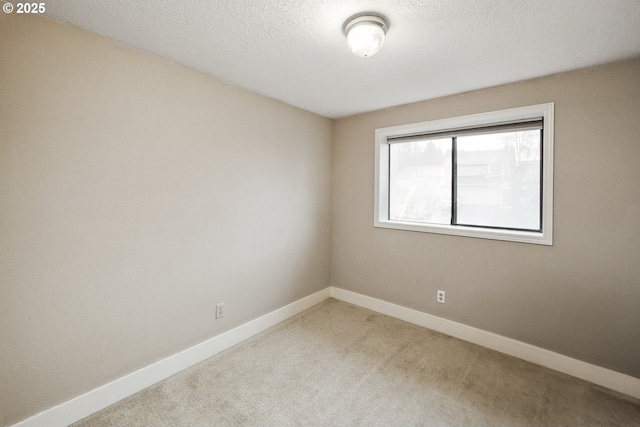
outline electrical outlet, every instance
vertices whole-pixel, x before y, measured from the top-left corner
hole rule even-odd
[[[224,317],[224,303],[220,303],[216,305],[216,307],[215,318],[218,319]]]
[[[445,302],[445,291],[441,290],[437,290],[437,302],[440,303],[444,304]]]

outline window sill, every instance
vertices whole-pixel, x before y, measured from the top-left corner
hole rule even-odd
[[[487,239],[553,246],[551,233],[498,229],[452,225],[428,224],[404,221],[383,221],[374,222],[374,227],[431,233]]]

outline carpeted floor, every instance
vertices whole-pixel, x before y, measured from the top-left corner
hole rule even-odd
[[[83,420],[73,426],[418,426],[640,426],[640,404],[575,378],[392,318],[330,299],[232,348]]]

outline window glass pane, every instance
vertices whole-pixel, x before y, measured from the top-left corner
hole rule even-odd
[[[534,230],[540,230],[540,185],[541,133],[538,129],[529,131],[507,132],[482,135],[466,136],[457,138],[457,223],[463,225],[472,225]]]
[[[451,159],[452,141],[450,137],[445,139],[423,140],[391,144],[389,148],[390,163],[389,182],[389,219],[442,224],[451,224],[451,188],[452,174]]]

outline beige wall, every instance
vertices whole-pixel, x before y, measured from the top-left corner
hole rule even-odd
[[[330,285],[330,198],[332,121],[222,83],[204,75],[71,27],[38,17],[0,14],[0,425],[11,424]],[[214,304],[226,302],[226,317],[214,321]]]
[[[334,131],[332,208],[333,220],[332,281],[333,285],[490,331],[640,378],[640,112],[640,60],[633,60],[354,116],[336,121]],[[553,247],[375,228],[373,224],[374,129],[382,127],[541,103],[555,102],[555,222]],[[436,288],[447,291],[447,303],[443,305],[435,302]]]

